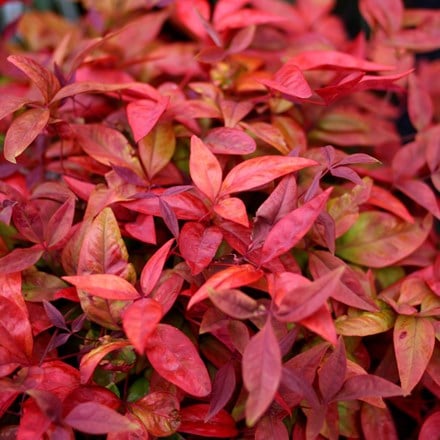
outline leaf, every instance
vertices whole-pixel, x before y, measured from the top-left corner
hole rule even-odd
[[[124,279],[119,276],[111,274],[93,274],[91,275],[67,276],[61,277],[66,281],[74,285],[77,289],[84,290],[89,294],[102,298],[116,300],[131,300],[138,299],[140,296],[134,286]]]
[[[34,265],[42,256],[44,252],[41,245],[38,244],[28,248],[16,248],[6,255],[0,258],[0,274],[4,275],[5,274],[22,271]]]
[[[286,65],[292,65],[296,66],[302,70],[327,69],[338,70],[356,70],[368,72],[371,71],[376,71],[393,70],[392,66],[383,65],[363,60],[346,53],[330,50],[308,50],[300,53],[287,61]]]
[[[80,370],[81,383],[86,384],[91,379],[94,372],[103,358],[107,355],[112,352],[126,347],[130,345],[129,341],[123,340],[125,341],[115,341],[104,344],[93,349],[87,353],[81,358],[79,371]]]
[[[262,418],[258,423],[256,427],[255,436],[255,440],[265,440],[270,439],[285,440],[289,440],[289,435],[286,426],[280,418],[272,415],[267,415]]]
[[[203,26],[202,17],[205,21],[209,21],[210,11],[209,1],[205,0],[195,0],[190,4],[184,0],[177,0],[175,5],[176,9],[176,14],[179,22],[184,26],[195,36],[199,39],[205,39],[207,34],[205,27]]]
[[[49,109],[45,108],[34,108],[26,111],[15,118],[9,127],[4,140],[4,157],[9,161],[16,164],[16,157],[20,155],[36,138],[43,130],[49,121],[50,113]]]
[[[256,148],[256,144],[253,138],[238,128],[219,127],[210,130],[207,136],[203,140],[206,145],[209,146],[210,151],[215,154],[220,154],[241,155],[250,154],[254,152]]]
[[[74,215],[75,211],[75,201],[73,197],[69,197],[57,210],[50,218],[45,232],[47,245],[48,247],[52,247],[56,245],[61,241],[67,236],[71,229]]]
[[[188,304],[188,310],[195,304],[208,298],[210,290],[222,290],[234,288],[253,283],[262,277],[263,273],[261,270],[255,269],[251,264],[243,264],[245,265],[232,266],[213,275],[203,284],[191,298]]]
[[[164,222],[167,226],[167,227],[174,236],[175,238],[179,238],[179,223],[177,220],[177,216],[174,212],[169,203],[162,198],[159,198],[159,212],[162,217]]]
[[[141,421],[151,435],[162,437],[171,435],[179,429],[181,417],[180,416],[180,404],[176,397],[170,393],[166,392],[152,392],[141,399],[135,402],[130,406],[132,411]]]
[[[201,139],[196,136],[191,136],[191,149],[189,165],[191,177],[195,185],[207,196],[209,200],[214,201],[216,198],[219,192],[222,180],[222,170],[220,164],[217,159]]]
[[[125,332],[128,338],[138,352],[142,355],[144,352],[151,334],[154,332],[163,315],[163,309],[160,303],[153,299],[147,298],[141,298],[141,299],[130,304],[124,311],[122,324]]]
[[[306,318],[314,313],[324,304],[328,297],[332,295],[335,289],[339,288],[340,279],[345,269],[344,267],[340,267],[312,282],[304,278],[304,282],[285,293],[282,297],[276,312],[277,319],[283,322],[296,322]]]
[[[128,104],[126,109],[128,121],[133,133],[133,135],[135,142],[139,142],[143,138],[149,134],[156,125],[168,106],[168,99],[162,99],[157,102],[145,99],[141,99]]]
[[[140,241],[145,243],[156,244],[156,234],[154,220],[153,216],[149,215],[137,214],[136,221],[129,223],[125,223],[125,231],[132,237]]]
[[[293,248],[304,235],[308,232],[319,215],[323,210],[333,188],[330,188],[325,191],[297,209],[286,215],[274,225],[265,240],[261,253],[261,264],[264,264],[279,256]]]
[[[319,387],[325,403],[330,403],[341,388],[344,382],[347,366],[346,352],[343,338],[339,337],[338,342],[332,353],[330,354],[321,367],[318,373],[319,381]]]
[[[137,426],[133,423],[125,416],[120,414],[114,410],[100,403],[94,402],[86,402],[79,404],[68,413],[64,418],[64,422],[77,430],[91,434],[104,434],[112,432],[123,432],[137,429]]]
[[[310,98],[313,93],[300,68],[293,64],[284,64],[275,74],[273,80],[262,79],[260,82],[270,89],[281,93],[284,98],[296,101],[297,98],[304,99]]]
[[[214,378],[210,400],[209,411],[208,411],[204,420],[205,424],[213,417],[220,412],[232,397],[236,387],[236,377],[233,363],[229,361],[219,368]]]
[[[294,157],[270,156],[262,156],[247,160],[239,164],[232,169],[225,178],[220,190],[220,194],[224,196],[232,193],[246,191],[267,184],[275,179],[309,166],[318,164],[314,161],[309,159]]]
[[[0,120],[20,109],[26,104],[30,103],[29,98],[12,95],[6,95],[2,94],[0,97]]]
[[[281,384],[288,389],[298,395],[306,399],[313,408],[318,408],[320,404],[318,397],[312,386],[308,382],[302,374],[295,371],[291,369],[284,367],[282,371],[282,375]]]
[[[54,326],[60,329],[64,330],[69,331],[69,330],[66,324],[64,317],[60,311],[53,305],[49,302],[47,301],[43,301],[43,303],[44,309],[49,319]]]
[[[418,440],[431,440],[435,438],[438,434],[440,430],[440,411],[436,411],[429,415],[424,421],[420,430]]]
[[[341,316],[336,319],[335,324],[338,334],[346,336],[367,336],[385,332],[393,328],[395,321],[395,314],[391,308],[383,307],[379,312],[364,312],[358,315],[350,316]]]
[[[197,275],[203,271],[211,262],[215,255],[223,239],[223,235],[217,226],[206,227],[200,223],[190,222],[186,222],[182,229],[179,238],[179,248],[182,256],[190,267],[192,275]]]
[[[394,347],[402,390],[404,396],[408,396],[420,380],[426,369],[434,349],[435,339],[435,335],[434,328],[430,319],[421,317],[400,315],[396,320],[393,336]]]
[[[154,369],[164,378],[191,395],[199,397],[207,396],[211,391],[211,381],[205,366],[192,342],[180,331],[176,328],[166,324],[159,324],[154,332],[150,337],[149,344],[146,349],[146,354]]]
[[[365,437],[365,440],[375,440],[384,438],[391,440],[397,440],[399,439],[392,416],[388,408],[379,408],[366,403],[363,403],[361,410],[361,417],[362,431]]]
[[[425,84],[415,74],[411,74],[408,78],[408,114],[411,122],[418,132],[422,131],[428,127],[433,117],[433,103]]]
[[[209,293],[209,297],[216,307],[233,318],[242,320],[251,318],[257,316],[259,311],[263,311],[257,301],[247,295],[239,290],[235,289],[226,289],[224,290],[211,290]]]
[[[246,207],[242,200],[238,198],[234,197],[228,197],[217,202],[214,206],[214,212],[218,215],[223,218],[247,227],[249,226],[249,221],[247,212]]]
[[[142,270],[140,282],[142,292],[145,296],[149,295],[157,283],[159,279],[169,252],[174,241],[174,239],[170,239],[155,252],[149,259]]]
[[[370,26],[371,28],[375,29],[376,23],[384,29],[388,35],[391,35],[400,29],[402,22],[404,10],[403,2],[400,0],[387,0],[383,1],[373,0],[361,0],[359,6],[361,14]]]
[[[176,140],[172,124],[168,123],[158,123],[151,131],[148,135],[139,140],[138,147],[140,158],[147,174],[150,180],[169,163],[174,153],[175,149]]]
[[[239,434],[235,425],[235,420],[226,411],[222,410],[220,411],[208,421],[205,421],[209,409],[209,405],[201,403],[203,404],[196,404],[182,408],[180,415],[181,415],[181,424],[179,428],[179,432],[182,432],[210,438],[224,438],[228,439],[236,437]]]
[[[243,354],[242,369],[243,367],[243,381],[245,386],[249,393],[246,403],[245,411],[247,424],[252,427],[269,407],[273,400],[280,384],[282,371],[281,353],[280,348],[271,323],[269,318],[262,329],[256,335],[252,337]]]
[[[362,399],[368,397],[385,397],[402,396],[402,390],[398,386],[387,380],[373,374],[361,374],[359,375],[348,378],[337,395],[333,400],[349,400]]]
[[[336,254],[340,257],[351,262],[375,268],[387,267],[410,255],[423,244],[431,229],[432,217],[428,216],[423,219],[417,219],[413,225],[400,221],[394,216],[384,212],[374,211],[360,212],[357,222],[336,242]]]
[[[47,104],[61,87],[59,82],[55,75],[32,59],[21,55],[11,55],[6,59],[13,64],[25,74],[37,87],[40,91],[44,99]]]

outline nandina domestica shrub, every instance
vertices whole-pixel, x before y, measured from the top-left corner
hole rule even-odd
[[[127,0],[122,2],[81,0],[75,22],[53,12],[29,8],[5,30],[1,42],[0,129],[3,137],[0,164],[0,437],[6,439],[71,439],[75,438],[140,439],[187,439],[204,438],[300,440],[352,438],[434,440],[440,431],[440,263],[437,226],[440,213],[436,192],[440,187],[440,63],[424,55],[440,48],[440,11],[405,8],[401,0],[358,0],[362,31],[350,38],[333,0],[298,0],[292,4],[278,0]]]

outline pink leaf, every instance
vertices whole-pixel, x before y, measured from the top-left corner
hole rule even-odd
[[[436,411],[427,417],[423,423],[419,435],[418,440],[432,440],[437,436],[440,431],[440,411]]]
[[[165,324],[159,324],[149,339],[149,343],[146,349],[146,354],[154,369],[164,378],[191,395],[199,397],[207,396],[211,391],[211,381],[205,366],[192,342],[180,331],[175,327]]]
[[[55,246],[57,244],[67,236],[71,229],[74,215],[75,211],[75,201],[73,197],[69,197],[52,216],[49,221],[45,232],[47,245],[49,247]]]
[[[191,177],[194,183],[211,201],[215,200],[220,189],[222,178],[222,170],[220,164],[214,155],[201,139],[196,136],[191,136],[191,149],[189,165]]]
[[[148,339],[155,330],[163,315],[163,309],[160,303],[153,299],[147,298],[143,298],[134,302],[125,309],[122,322],[124,330],[128,338],[135,348],[142,356],[148,343]]]
[[[246,207],[242,200],[238,198],[234,197],[228,197],[217,202],[214,206],[214,212],[218,215],[223,218],[242,225],[248,228],[249,224],[249,221],[247,212]]]
[[[262,277],[263,273],[261,270],[255,269],[251,264],[246,264],[244,265],[232,266],[213,275],[203,284],[191,298],[188,304],[188,309],[197,303],[208,298],[210,291],[217,290],[221,290],[234,288],[253,283]]]
[[[256,148],[255,140],[243,131],[237,128],[218,127],[210,130],[208,134],[204,139],[205,144],[209,146],[212,153],[217,154],[224,154],[241,155],[253,153]]]
[[[289,435],[286,426],[283,422],[281,418],[270,414],[265,416],[258,422],[255,433],[255,440],[265,440],[270,439],[285,440],[289,440]]]
[[[5,274],[22,271],[34,265],[42,256],[44,252],[42,246],[37,244],[37,245],[27,248],[18,248],[14,249],[6,255],[0,258],[0,274]]]
[[[209,293],[209,297],[216,307],[228,315],[236,319],[248,319],[258,315],[259,307],[258,302],[239,290],[233,289],[227,289],[225,290],[211,290]]]
[[[29,98],[14,96],[16,95],[8,95],[2,94],[0,97],[0,120],[12,113],[20,109],[25,105],[30,102]]]
[[[421,131],[428,127],[431,122],[433,115],[433,103],[425,84],[414,74],[411,74],[408,79],[408,112],[412,125],[419,131]]]
[[[20,155],[36,138],[46,126],[49,120],[50,112],[48,108],[34,108],[29,110],[28,110],[16,117],[11,124],[6,134],[4,142],[4,157],[9,161],[16,164],[16,157]]]
[[[250,341],[246,347],[243,356],[243,378],[244,384],[249,393],[245,410],[247,423],[252,427],[264,413],[268,409],[274,398],[279,386],[282,372],[281,351],[270,320],[268,319],[262,330],[259,331]]]
[[[71,410],[64,419],[63,421],[75,429],[90,434],[104,434],[112,432],[123,432],[137,429],[137,426],[125,416],[106,406],[100,403],[92,402],[87,402],[79,404]]]
[[[246,191],[266,184],[277,178],[296,171],[306,167],[316,165],[315,161],[307,159],[295,157],[269,156],[262,156],[260,157],[252,158],[235,166],[224,179],[220,192],[223,196],[232,193]]]
[[[308,232],[319,215],[323,210],[333,188],[330,188],[325,191],[311,200],[307,202],[299,208],[286,215],[273,226],[266,239],[263,246],[261,256],[261,264],[264,264],[288,251],[297,244],[300,239]]]
[[[92,295],[107,299],[118,300],[131,300],[139,298],[140,296],[134,286],[124,279],[119,276],[111,274],[92,274],[90,275],[68,276],[61,277],[66,281],[74,285],[78,289],[83,290]]]
[[[360,12],[372,29],[375,29],[377,23],[385,30],[388,35],[395,33],[400,29],[402,23],[404,8],[402,0],[361,0],[359,4]]]
[[[196,275],[202,272],[210,263],[214,257],[223,238],[221,230],[216,226],[205,227],[202,223],[187,222],[182,229],[179,238],[179,249],[183,257],[189,266],[193,275]]]
[[[147,296],[149,295],[157,283],[159,279],[169,252],[174,241],[174,239],[170,239],[160,248],[152,255],[145,265],[142,271],[140,281],[141,289],[144,295]]]

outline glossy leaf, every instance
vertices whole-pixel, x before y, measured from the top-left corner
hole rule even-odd
[[[208,395],[211,391],[211,382],[205,366],[192,342],[180,331],[174,327],[166,324],[159,324],[151,336],[146,350],[146,354],[154,369],[164,378],[177,386],[189,394],[194,396],[201,397]]]
[[[261,263],[264,264],[290,250],[309,230],[323,209],[330,195],[332,188],[330,188],[314,198],[297,209],[286,215],[274,225],[265,240],[262,250]]]
[[[225,195],[237,192],[247,191],[254,188],[264,185],[277,178],[293,172],[316,164],[314,161],[302,158],[273,156],[263,156],[254,158],[241,163],[235,167],[228,173],[223,182],[220,191],[221,195]]]
[[[425,318],[413,316],[407,316],[401,315],[396,320],[393,336],[394,347],[402,390],[404,396],[410,394],[421,378],[426,369],[433,352],[435,340],[434,328],[429,318]]]
[[[140,354],[143,354],[148,343],[149,338],[155,330],[163,315],[163,309],[160,303],[151,298],[143,298],[134,302],[125,309],[122,322],[124,330],[128,338],[135,348]]]
[[[268,318],[265,325],[250,341],[246,347],[243,357],[243,378],[244,384],[249,393],[245,410],[247,423],[252,427],[269,407],[278,389],[281,379],[282,369],[280,348],[271,323]]]
[[[342,258],[355,263],[376,268],[390,266],[414,252],[425,240],[430,230],[432,222],[432,217],[427,217],[422,220],[418,219],[414,224],[410,224],[400,221],[395,217],[387,213],[376,211],[367,211],[361,213],[357,221],[350,229],[347,233],[337,240],[336,254]]]
[[[206,227],[200,223],[191,222],[187,222],[182,229],[179,238],[179,248],[183,257],[189,266],[193,275],[196,275],[200,273],[210,264],[216,253],[219,246],[223,239],[223,235],[218,227],[214,226]]]
[[[20,155],[36,138],[43,130],[49,121],[50,113],[47,108],[35,108],[28,110],[15,118],[7,131],[4,143],[4,157],[9,161],[16,164],[16,157]]]

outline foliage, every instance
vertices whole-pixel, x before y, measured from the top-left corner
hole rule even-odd
[[[436,192],[440,187],[440,63],[421,56],[440,47],[440,11],[405,8],[400,0],[359,0],[366,29],[351,40],[334,10],[335,1],[220,0],[213,6],[206,0],[127,0],[123,2],[82,0],[82,14],[75,23],[51,12],[27,9],[15,24],[10,25],[1,42],[0,128],[4,150],[0,162],[0,437],[7,439],[73,439],[77,432],[114,439],[195,438],[315,439],[362,438],[369,440],[406,438],[433,439],[440,427],[440,320],[440,262],[436,224],[440,216]],[[403,133],[397,129],[406,119],[411,129]]]

